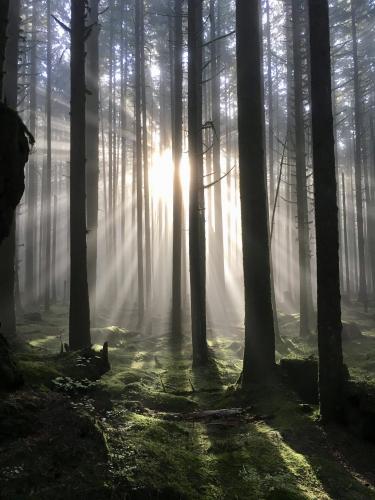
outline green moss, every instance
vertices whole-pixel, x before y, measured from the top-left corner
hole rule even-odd
[[[359,458],[369,456],[367,445],[352,441],[347,448],[329,441],[330,431],[323,431],[316,423],[317,407],[308,414],[302,412],[295,394],[278,382],[246,392],[239,390],[236,383],[242,368],[243,331],[236,330],[230,338],[218,337],[209,339],[212,361],[206,369],[193,370],[191,366],[191,349],[188,342],[183,342],[180,351],[170,351],[167,337],[143,337],[116,327],[103,327],[93,332],[94,341],[100,346],[105,338],[111,338],[110,359],[112,370],[104,375],[85,400],[102,427],[109,452],[109,459],[105,466],[109,474],[106,481],[112,497],[147,498],[152,497],[194,500],[324,500],[334,498],[345,500],[375,498],[374,490],[361,482],[348,465],[337,459],[340,454],[348,459],[356,452]],[[59,375],[71,376],[77,364],[76,353],[57,355],[60,340],[58,336],[63,330],[62,339],[66,341],[66,315],[61,308],[44,317],[43,325],[21,326],[36,348],[20,356],[26,376],[39,385]],[[359,378],[374,377],[375,351],[375,338],[369,328],[369,315],[364,315],[360,320],[367,333],[359,342],[344,343],[344,352],[352,374]],[[201,420],[189,421],[184,414],[207,409],[233,408],[251,407],[249,418]],[[297,338],[284,337],[283,357],[305,357],[316,352],[316,345]],[[283,336],[298,333],[298,315],[280,317]],[[167,413],[179,414],[178,418]]]
[[[62,375],[55,365],[41,361],[21,360],[19,362],[19,366],[27,383],[33,386],[37,386],[44,385],[49,386],[54,378],[58,377]]]

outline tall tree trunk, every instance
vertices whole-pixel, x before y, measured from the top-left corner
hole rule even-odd
[[[363,303],[365,310],[368,304],[365,263],[365,249],[364,232],[362,182],[362,121],[361,104],[358,57],[358,44],[355,5],[353,0],[351,0],[351,20],[353,60],[354,94],[354,101],[355,107],[354,111],[355,127],[355,180],[356,202],[357,217],[358,245],[359,271],[359,292],[358,297],[359,301]]]
[[[345,176],[342,172],[342,189],[343,221],[343,236],[345,256],[345,267],[346,289],[347,299],[350,300],[351,296],[351,292],[349,264],[349,255],[348,242],[347,219],[346,193],[345,180]]]
[[[144,1],[142,1],[140,5],[140,43],[141,73],[141,82],[142,124],[143,163],[144,183],[144,212],[145,234],[145,268],[146,302],[148,310],[148,317],[151,312],[150,306],[152,281],[151,258],[151,241],[150,218],[150,203],[149,180],[148,144],[147,115],[146,83],[145,70],[146,65],[145,56],[145,36],[144,13]]]
[[[5,53],[7,37],[7,30],[9,7],[9,0],[0,0],[0,99],[2,99],[3,91],[4,69]]]
[[[193,366],[201,366],[206,364],[208,360],[208,350],[206,336],[206,262],[204,200],[203,183],[203,158],[202,135],[202,38],[203,34],[202,15],[202,0],[188,0],[188,52],[189,56],[188,69],[188,116],[190,172],[189,239],[190,273],[191,308],[193,356]]]
[[[135,118],[136,140],[136,178],[137,200],[137,245],[138,267],[138,327],[142,325],[144,318],[144,288],[143,255],[143,192],[142,157],[142,135],[141,112],[141,87],[142,83],[141,74],[141,67],[142,63],[141,56],[141,13],[143,0],[135,0]]]
[[[70,162],[70,290],[69,341],[71,349],[78,349],[89,347],[91,343],[90,336],[90,315],[87,273],[86,220],[86,197],[85,146],[86,142],[85,131],[85,111],[86,93],[85,70],[85,39],[86,35],[85,22],[85,0],[71,0],[71,118],[70,139],[71,143]]]
[[[263,99],[262,56],[262,41],[260,21],[260,5],[259,1],[236,0],[237,58],[237,75],[239,154],[240,187],[242,222],[243,256],[245,296],[245,347],[243,371],[243,383],[246,387],[251,381],[264,378],[272,372],[275,365],[275,339],[271,292],[270,258],[266,174],[265,141],[265,129]]]
[[[303,83],[302,66],[302,42],[303,38],[302,31],[302,8],[300,0],[292,0],[293,26],[293,49],[294,71],[294,96],[295,130],[296,174],[297,196],[298,245],[299,251],[299,273],[300,277],[299,281],[300,301],[300,334],[303,338],[311,333],[311,319],[313,307],[312,303],[311,286],[311,276],[309,234],[308,208],[307,195],[306,162],[303,93],[302,87]]]
[[[315,207],[317,260],[318,323],[319,376],[320,410],[323,421],[342,419],[343,387],[343,363],[341,339],[342,326],[341,321],[340,288],[338,215],[336,186],[331,84],[329,17],[327,0],[309,0],[310,24],[312,117]]]
[[[273,89],[272,66],[272,57],[271,34],[270,4],[270,0],[267,0],[266,5],[266,11],[267,25],[266,29],[267,45],[267,79],[268,101],[268,118],[269,122],[268,141],[269,174],[270,181],[269,182],[270,206],[273,207],[275,193],[274,184],[274,134]]]
[[[172,135],[172,150],[174,171],[173,190],[173,242],[172,297],[172,331],[173,339],[177,339],[181,337],[182,317],[182,294],[181,290],[182,284],[182,235],[183,213],[183,204],[181,178],[182,134],[183,108],[182,98],[183,84],[183,73],[182,58],[183,44],[182,21],[182,8],[183,0],[174,0],[174,32],[173,47],[174,60],[173,68],[174,72],[172,82],[173,89],[172,96],[173,100],[172,105],[172,126],[173,130]]]
[[[16,331],[15,296],[15,261],[16,239],[16,230],[15,221],[13,221],[10,234],[2,243],[0,247],[0,315],[1,329],[3,333],[9,336],[15,335]],[[20,0],[12,0],[9,5],[9,10],[7,34],[7,42],[5,55],[4,99],[10,108],[17,110],[18,82],[18,65],[19,43],[20,17]]]
[[[27,199],[26,233],[25,250],[25,303],[26,309],[33,310],[36,306],[36,288],[35,284],[36,278],[35,266],[36,262],[36,238],[37,216],[37,198],[38,184],[36,163],[34,157],[31,156],[28,168]],[[36,120],[37,116],[36,112],[37,102],[37,32],[38,6],[34,4],[32,16],[32,33],[30,57],[30,116],[29,129],[35,139],[36,136]]]
[[[95,326],[96,318],[96,301],[97,267],[98,227],[98,193],[99,171],[99,39],[98,10],[99,0],[90,0],[90,12],[89,23],[92,27],[91,32],[87,40],[86,79],[88,91],[86,106],[86,135],[87,141],[86,148],[87,168],[86,166],[87,216],[87,233],[88,284],[89,290],[91,318],[91,323]]]
[[[46,218],[45,222],[46,226],[45,232],[46,236],[45,240],[46,244],[44,265],[45,279],[44,302],[45,310],[48,311],[50,307],[51,264],[51,223],[52,205],[51,200],[52,156],[52,133],[51,97],[52,60],[51,15],[51,0],[47,0],[47,59],[46,63],[47,69],[46,96],[46,132],[47,150],[46,173],[46,191],[45,210]]]
[[[226,302],[225,283],[224,256],[223,220],[222,203],[222,184],[220,180],[221,174],[221,127],[220,104],[220,40],[210,44],[211,58],[211,88],[212,110],[212,119],[214,128],[213,133],[213,167],[215,184],[214,189],[215,227],[215,239],[213,247],[215,257],[214,264],[217,274],[217,281],[215,285],[218,289],[221,300],[220,309],[223,313],[222,320],[226,318],[225,306]],[[220,35],[220,1],[216,2],[218,13],[218,22],[219,26],[217,27],[215,7],[215,0],[210,0],[210,13],[211,27],[210,32],[211,40],[217,39]]]
[[[126,185],[127,163],[127,142],[126,138],[127,116],[127,107],[126,102],[128,90],[128,37],[126,33],[126,16],[127,12],[124,0],[122,0],[122,20],[121,53],[121,246],[122,250],[121,255],[121,273],[124,279],[125,269],[125,239],[126,233],[125,229],[126,221]]]

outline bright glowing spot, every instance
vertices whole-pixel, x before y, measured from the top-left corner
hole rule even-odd
[[[163,201],[166,203],[172,202],[173,196],[173,181],[174,171],[171,150],[166,150],[160,155],[154,155],[149,177],[150,181],[150,186],[152,197],[156,200]],[[190,180],[189,165],[187,155],[183,155],[181,163],[181,180],[184,198],[187,196],[189,188],[189,178]]]

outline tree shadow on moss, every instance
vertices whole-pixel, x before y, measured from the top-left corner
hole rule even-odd
[[[297,403],[295,394],[287,389],[280,383],[275,383],[274,387],[270,387],[267,393],[257,390],[253,396],[258,402],[259,410],[272,417],[267,422],[281,436],[284,443],[297,454],[304,456],[319,481],[330,498],[340,500],[364,499],[375,498],[374,482],[375,476],[372,465],[375,461],[375,448],[346,433],[344,428],[319,426],[317,420],[317,415],[313,413],[305,414],[306,408]]]

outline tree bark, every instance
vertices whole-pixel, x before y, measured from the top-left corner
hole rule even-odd
[[[87,40],[86,79],[89,92],[86,103],[86,134],[87,140],[86,151],[87,165],[86,169],[87,213],[87,247],[88,269],[88,283],[90,299],[91,323],[94,327],[96,320],[96,296],[97,274],[98,220],[98,193],[99,171],[99,35],[100,29],[98,23],[98,10],[99,0],[90,0],[90,10],[89,23],[91,26],[91,32]]]
[[[182,234],[183,212],[183,204],[181,178],[182,136],[183,108],[182,98],[183,84],[183,73],[182,58],[183,44],[182,21],[182,8],[183,0],[174,0],[174,29],[173,50],[174,60],[173,68],[174,72],[173,77],[172,107],[173,111],[172,122],[173,131],[172,136],[172,150],[174,171],[173,188],[173,240],[172,285],[172,332],[173,340],[180,338],[181,334],[182,310],[182,294],[181,290],[182,270]]]
[[[2,332],[7,336],[14,336],[16,332],[15,293],[15,261],[16,239],[16,223],[14,219],[13,221],[9,236],[3,241],[0,247],[0,319]],[[7,33],[7,42],[5,55],[4,99],[9,107],[14,110],[17,110],[18,85],[18,65],[19,43],[20,17],[20,0],[13,0],[9,4],[9,9]]]
[[[263,101],[262,56],[262,43],[260,19],[260,5],[258,1],[236,0],[236,7],[238,124],[240,188],[242,223],[243,255],[245,300],[245,347],[243,371],[243,383],[245,387],[255,380],[260,380],[270,375],[275,365],[275,339],[271,292],[270,258],[266,174],[265,141],[265,129]]]
[[[70,139],[71,143],[70,162],[70,293],[69,328],[69,343],[72,350],[91,346],[90,331],[90,313],[87,274],[86,218],[86,189],[85,146],[86,142],[85,131],[85,105],[86,101],[85,70],[85,0],[71,0],[71,118]]]
[[[189,209],[189,242],[191,309],[193,356],[193,366],[202,366],[208,363],[208,350],[206,336],[206,264],[204,194],[203,189],[203,158],[202,135],[202,38],[203,34],[202,15],[202,0],[188,0],[188,52],[189,56],[188,69],[188,120],[189,142],[190,180],[189,198],[190,202]]]
[[[341,338],[342,325],[341,320],[338,217],[335,168],[331,81],[329,15],[327,0],[309,0],[310,25],[311,73],[312,120],[313,157],[315,204],[317,262],[319,378],[320,407],[321,417],[326,421],[342,419],[343,387],[343,364]]]

